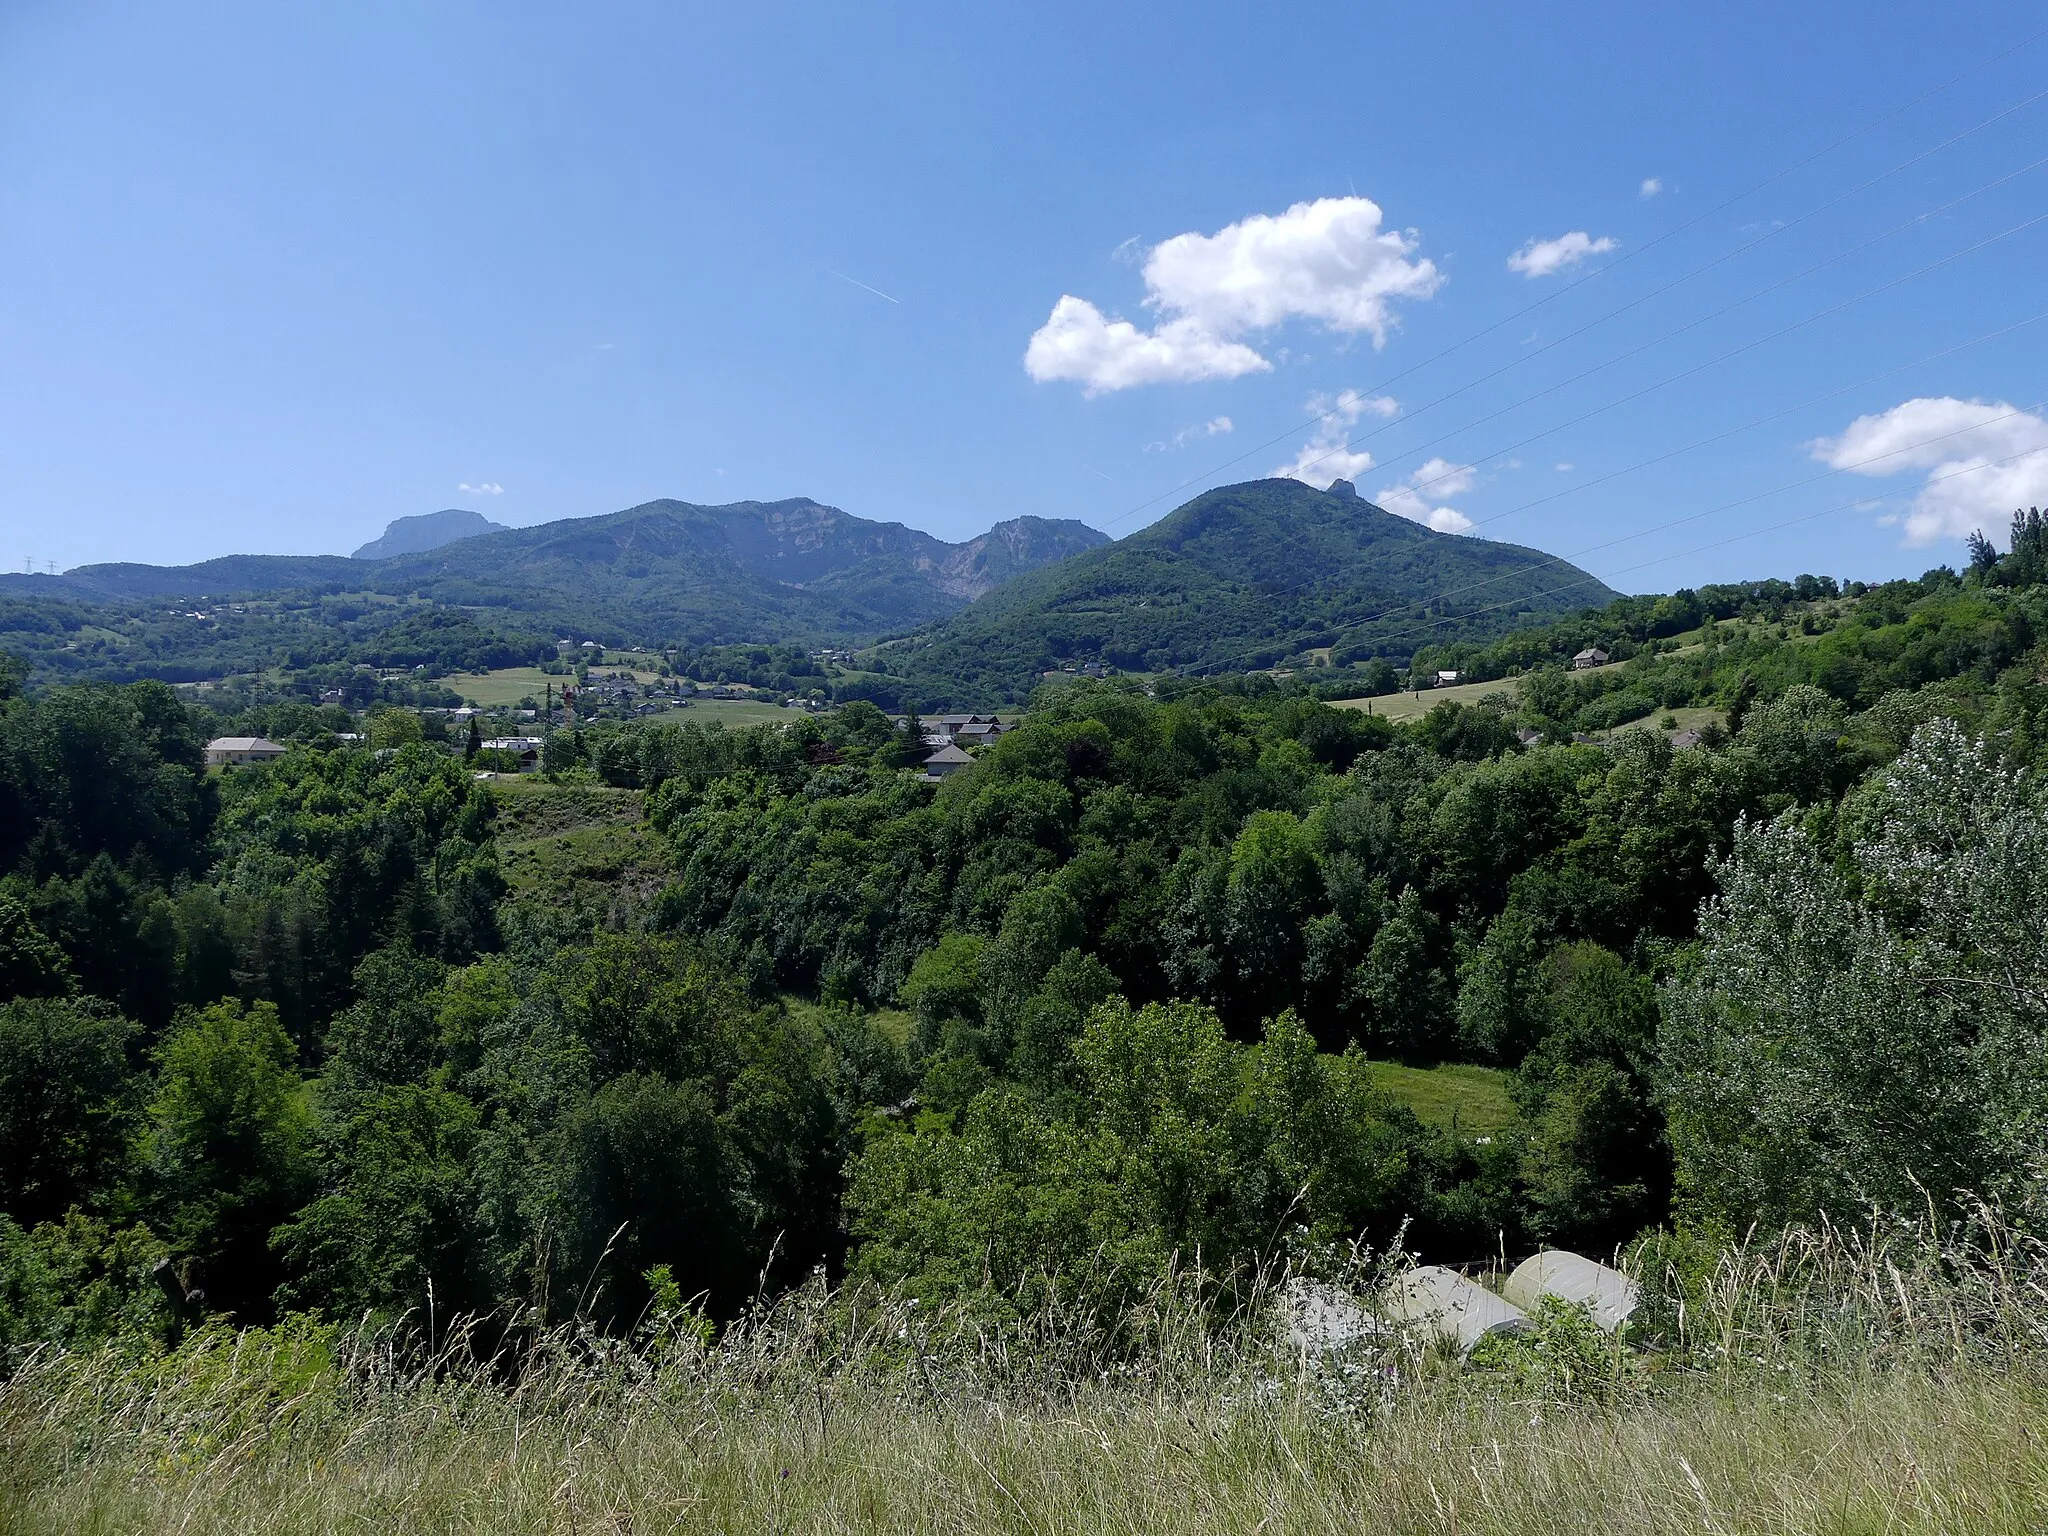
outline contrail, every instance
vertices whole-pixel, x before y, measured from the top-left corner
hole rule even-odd
[[[900,304],[901,301],[868,284],[861,282],[833,269],[827,267],[822,269],[840,279],[884,299],[893,304]]]

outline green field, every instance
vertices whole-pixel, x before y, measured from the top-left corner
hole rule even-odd
[[[1475,704],[1487,694],[1498,693],[1514,694],[1515,682],[1511,679],[1497,679],[1491,681],[1427,689],[1418,694],[1401,693],[1369,698],[1332,701],[1334,707],[1356,709],[1381,716],[1399,722],[1420,718],[1437,705],[1447,702]]]
[[[786,723],[801,716],[801,711],[750,701],[708,701],[699,699],[686,710],[669,712],[660,718],[674,722],[693,721],[707,725],[714,721],[723,722],[728,728],[773,723]]]
[[[448,687],[462,696],[472,707],[491,708],[515,705],[529,694],[538,702],[544,700],[546,687],[553,686],[558,690],[565,678],[544,673],[537,667],[519,667],[474,674],[452,674],[443,679]]]
[[[1367,698],[1332,701],[1333,707],[1359,710],[1402,723],[1418,720],[1441,703],[1452,702],[1471,706],[1490,694],[1516,695],[1515,679],[1498,679],[1490,681],[1424,690],[1421,694],[1403,693]],[[1701,727],[1724,719],[1724,711],[1714,706],[1680,708],[1672,711],[1659,710],[1623,728],[1660,727],[1667,713],[1676,720],[1666,733]],[[1615,732],[1603,733],[1610,738]]]
[[[1506,1129],[1516,1118],[1516,1110],[1508,1092],[1506,1072],[1473,1065],[1453,1064],[1425,1069],[1378,1061],[1368,1064],[1375,1085],[1411,1109],[1424,1123],[1476,1136],[1490,1136]]]
[[[558,694],[563,682],[573,680],[541,671],[538,667],[517,667],[482,673],[452,674],[442,680],[472,706],[485,709],[511,707],[528,697],[543,703],[549,686]],[[697,699],[685,709],[665,712],[662,718],[677,721],[691,720],[703,724],[721,722],[729,728],[790,720],[795,714],[776,705],[745,701]],[[657,674],[638,670],[633,674],[640,683],[657,681]],[[621,669],[607,667],[602,669],[608,676]]]

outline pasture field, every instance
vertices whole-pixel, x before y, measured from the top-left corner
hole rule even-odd
[[[1419,1068],[1377,1060],[1369,1064],[1372,1079],[1386,1094],[1409,1107],[1425,1124],[1454,1129],[1471,1136],[1490,1136],[1506,1129],[1518,1117],[1507,1088],[1508,1074],[1497,1069],[1465,1064],[1449,1064],[1431,1068]]]

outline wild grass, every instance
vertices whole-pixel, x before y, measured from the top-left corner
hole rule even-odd
[[[1496,1135],[1514,1123],[1518,1113],[1508,1091],[1508,1075],[1500,1070],[1468,1064],[1447,1064],[1432,1068],[1416,1068],[1392,1062],[1375,1062],[1368,1066],[1373,1083],[1394,1099],[1408,1106],[1425,1123],[1476,1137]]]
[[[1910,1228],[1798,1235],[1767,1247],[1736,1244],[1709,1259],[1668,1248],[1645,1256],[1661,1349],[1590,1345],[1568,1324],[1473,1366],[1420,1339],[1382,1335],[1343,1355],[1306,1354],[1285,1344],[1270,1286],[1225,1309],[1194,1275],[1171,1277],[1139,1305],[1106,1318],[1076,1304],[1017,1318],[977,1305],[925,1306],[908,1297],[804,1288],[717,1334],[678,1311],[622,1342],[571,1327],[515,1331],[487,1354],[474,1327],[428,1347],[404,1327],[203,1332],[168,1354],[40,1354],[18,1362],[0,1394],[0,1531],[867,1532],[2022,1532],[2048,1528],[2048,1379],[2040,1249],[1993,1223],[1958,1241]]]

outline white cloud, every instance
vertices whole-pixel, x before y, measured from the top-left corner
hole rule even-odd
[[[1660,177],[1653,176],[1644,179],[1640,184],[1639,193],[1640,198],[1647,200],[1660,194],[1664,188],[1664,183]]]
[[[1608,253],[1618,248],[1616,240],[1606,236],[1594,238],[1584,231],[1572,231],[1551,240],[1531,240],[1507,259],[1507,267],[1532,279],[1550,275],[1575,265],[1594,255]]]
[[[1177,319],[1144,333],[1129,321],[1108,319],[1090,302],[1067,294],[1058,301],[1046,323],[1031,337],[1025,357],[1026,372],[1036,381],[1070,380],[1081,383],[1089,394],[1163,382],[1192,382],[1269,371],[1272,365],[1251,347],[1217,338],[1189,318]]]
[[[1161,452],[1179,449],[1198,437],[1211,437],[1232,432],[1235,428],[1232,419],[1226,415],[1218,415],[1205,423],[1181,428],[1168,440],[1156,441],[1145,446],[1145,452]]]
[[[1561,473],[1570,473],[1575,469],[1575,465],[1571,462],[1567,461],[1560,461],[1555,466],[1555,471]]]
[[[1209,235],[1183,233],[1154,246],[1144,260],[1145,306],[1161,318],[1149,332],[1123,320],[1110,320],[1089,301],[1065,294],[1026,348],[1025,369],[1035,381],[1073,380],[1092,394],[1150,383],[1233,377],[1271,369],[1271,363],[1241,339],[1296,319],[1313,320],[1336,332],[1370,334],[1376,347],[1384,344],[1397,299],[1427,299],[1442,285],[1442,275],[1429,259],[1414,257],[1419,242],[1413,232],[1381,229],[1382,210],[1369,199],[1354,196],[1297,203],[1280,215],[1255,215]]]
[[[478,484],[461,483],[457,486],[459,491],[472,494],[494,496],[503,494],[504,488],[500,484],[486,481]]]
[[[2014,509],[2048,502],[2048,419],[2005,403],[1922,396],[1880,413],[1858,417],[1837,437],[1813,443],[1814,456],[1831,467],[1875,478],[1926,469],[1929,477],[1903,519],[1906,545],[1917,546],[1964,537],[1972,531],[2003,532]]]
[[[1441,533],[1462,533],[1475,525],[1472,520],[1453,507],[1432,504],[1465,493],[1476,483],[1476,466],[1455,463],[1439,458],[1429,459],[1402,482],[1382,488],[1373,499],[1384,509],[1423,524]]]
[[[1347,447],[1349,428],[1368,413],[1386,420],[1399,412],[1398,402],[1389,396],[1368,397],[1348,388],[1335,397],[1311,396],[1306,408],[1321,414],[1316,430],[1291,462],[1272,471],[1275,478],[1293,478],[1325,490],[1337,479],[1353,480],[1373,465],[1371,453]]]

